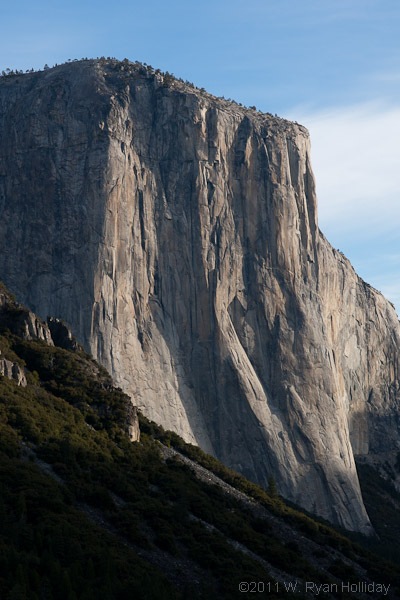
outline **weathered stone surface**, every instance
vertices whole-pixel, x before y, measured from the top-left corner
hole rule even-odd
[[[369,531],[369,521],[363,505],[354,462],[354,453],[374,457],[399,450],[399,323],[392,305],[357,276],[346,258],[332,248],[319,231],[308,134],[302,126],[244,109],[179,83],[163,85],[161,77],[126,65],[91,62],[61,66],[47,72],[0,80],[0,277],[15,294],[43,317],[50,313],[68,321],[74,334],[110,372],[148,417],[175,431],[263,485],[273,472],[282,495],[348,528]]]
[[[16,363],[14,363],[12,367],[12,378],[16,381],[19,386],[26,387],[27,383],[25,374],[24,369],[20,367],[21,366]]]
[[[135,442],[140,440],[140,432],[138,415],[137,411],[137,407],[131,403],[129,403],[127,409],[127,431],[131,441]]]
[[[16,381],[18,385],[23,386],[21,387],[26,387],[27,383],[25,374],[23,369],[19,365],[8,360],[0,357],[0,375],[7,377]],[[0,353],[1,356],[1,350]]]

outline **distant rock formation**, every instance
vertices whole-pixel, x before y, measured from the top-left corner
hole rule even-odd
[[[69,323],[75,336],[92,352],[147,416],[217,456],[223,462],[264,486],[273,473],[281,495],[347,528],[367,532],[371,530],[359,487],[353,454],[390,458],[399,451],[399,322],[392,305],[357,276],[347,259],[331,247],[318,229],[315,187],[310,161],[309,135],[304,127],[227,102],[141,67],[117,62],[90,61],[64,65],[44,72],[0,79],[0,279],[39,315],[53,314]]]

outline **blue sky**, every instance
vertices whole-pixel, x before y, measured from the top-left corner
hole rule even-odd
[[[217,95],[222,95],[305,124],[311,132],[313,166],[317,183],[320,226],[332,244],[348,256],[360,275],[394,302],[400,312],[400,4],[397,0],[204,0],[200,3],[180,0],[158,1],[99,0],[22,2],[1,4],[0,71],[6,67],[24,69],[63,62],[70,58],[109,56],[142,61],[189,80]]]

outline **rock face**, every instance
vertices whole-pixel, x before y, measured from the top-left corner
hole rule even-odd
[[[140,431],[137,407],[132,404],[128,406],[126,421],[127,419],[127,432],[129,436],[131,441],[140,441]]]
[[[19,365],[8,360],[0,357],[0,375],[5,376],[16,381],[19,386],[26,387],[27,383],[25,374],[23,370]],[[0,353],[1,356],[1,350]]]
[[[381,456],[399,451],[399,323],[392,305],[357,276],[347,259],[331,247],[319,230],[308,133],[302,126],[240,107],[137,66],[113,62],[89,61],[58,67],[47,72],[0,79],[0,279],[38,314],[60,316],[70,324],[74,335],[94,354],[147,416],[212,453],[228,465],[263,485],[273,472],[280,494],[347,528],[369,532],[369,522],[360,493],[353,455]]]

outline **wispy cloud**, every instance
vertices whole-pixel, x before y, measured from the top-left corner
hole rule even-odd
[[[304,124],[310,130],[313,168],[316,180],[319,210],[319,225],[333,245],[343,250],[348,256],[361,276],[387,296],[400,310],[400,104],[392,105],[382,101],[335,108],[318,112],[291,110],[290,117]]]
[[[390,106],[382,102],[375,102],[331,109],[312,114],[297,114],[296,119],[310,129],[313,167],[316,178],[319,207],[320,225],[326,223],[330,229],[334,223],[345,229],[368,226],[375,237],[377,233],[400,227],[400,154],[399,150],[400,128],[400,106]]]
[[[380,83],[396,84],[400,83],[400,71],[396,70],[396,71],[381,72],[373,73],[370,77],[371,82]]]

